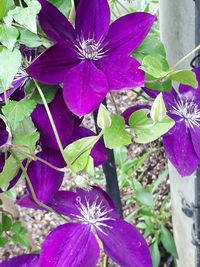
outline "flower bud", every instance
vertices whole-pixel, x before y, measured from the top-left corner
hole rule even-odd
[[[111,119],[110,115],[108,111],[104,105],[102,103],[99,108],[97,119],[97,125],[103,130],[110,127],[112,122]]]
[[[156,98],[154,101],[154,102],[151,109],[150,114],[151,117],[154,122],[160,122],[166,115],[166,111],[167,113],[166,109],[162,94],[161,92]]]

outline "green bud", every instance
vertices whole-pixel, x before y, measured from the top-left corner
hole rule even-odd
[[[97,125],[103,130],[110,127],[112,122],[111,119],[110,115],[108,111],[104,105],[102,103],[99,108],[97,119]]]
[[[158,122],[162,121],[165,116],[166,116],[166,112],[167,112],[163,98],[162,93],[160,93],[156,98],[153,104],[151,109],[150,114],[151,117],[154,122]]]

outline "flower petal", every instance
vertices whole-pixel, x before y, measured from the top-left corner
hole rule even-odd
[[[121,115],[122,115],[124,119],[126,124],[128,125],[129,123],[129,119],[132,114],[133,113],[138,110],[143,109],[150,109],[150,106],[148,105],[136,105],[131,107],[130,107],[124,111]]]
[[[27,172],[32,183],[35,192],[38,199],[42,202],[46,204],[47,203],[52,199],[57,192],[61,185],[64,177],[64,173],[58,171],[37,160],[37,161],[31,163],[28,168]],[[40,152],[37,156],[50,163],[57,167],[64,167],[65,165],[64,161],[60,153],[60,152],[46,148],[44,148],[42,152]]]
[[[39,257],[39,255],[37,254],[25,254],[23,255],[17,256],[10,259],[2,262],[0,263],[0,267],[39,267],[38,261]]]
[[[78,35],[86,40],[89,39],[94,39],[97,41],[102,40],[105,35],[106,35],[109,28],[110,18],[110,11],[109,7],[108,2],[107,0],[81,0],[78,6],[76,17],[75,28]]]
[[[0,119],[0,148],[4,146],[8,141],[9,137],[9,134],[6,128],[6,125],[3,119],[1,117]]]
[[[152,262],[150,252],[147,244],[144,238],[135,227],[128,223],[120,219],[111,220],[106,222],[107,227],[100,227],[104,233],[100,231],[96,232],[103,243],[105,253],[114,261],[121,266],[126,267],[152,267]]]
[[[64,15],[53,5],[46,0],[39,0],[40,4],[41,4],[42,8],[38,16],[40,25],[42,29],[51,40],[55,42],[61,42],[67,40],[74,40],[75,36],[75,32],[74,29],[70,23]]]
[[[105,146],[103,140],[99,140],[95,145],[92,150],[91,153],[91,155],[94,160],[94,165],[97,166],[98,166],[104,163],[107,159],[107,155]],[[73,135],[73,142],[84,137],[91,136],[95,136],[96,134],[92,131],[84,127],[77,127],[79,128],[75,128]]]
[[[49,104],[49,108],[51,112],[56,127],[63,146],[64,148],[69,142],[73,134],[74,128],[74,119],[77,117],[71,112],[70,112],[65,103],[62,95],[61,88],[56,95],[53,101]],[[35,109],[32,114],[32,118],[35,125],[39,131],[40,133],[40,139],[43,145],[53,149],[58,150],[58,145],[51,125],[45,108],[44,109],[44,105],[38,105]]]
[[[145,38],[149,32],[154,22],[155,18],[154,16],[148,13],[142,12],[137,12],[135,13],[126,15],[118,19],[111,24],[108,34],[105,40],[105,44],[107,44],[105,48],[105,50],[109,50],[109,53],[116,52],[120,54],[128,54],[130,53],[140,45]]]
[[[95,267],[98,261],[99,251],[99,247],[94,235],[90,231],[90,227],[76,223],[69,223],[58,227],[48,235],[46,239],[43,244],[42,249],[40,261],[40,266],[51,267],[64,267],[68,266],[73,267]]]
[[[63,82],[66,71],[75,65],[79,62],[79,59],[77,58],[77,54],[73,48],[72,44],[68,42],[63,42],[65,43],[58,43],[49,48],[35,59],[26,70],[27,73],[33,78],[43,83],[55,85]]]
[[[180,174],[182,176],[191,175],[196,169],[198,165],[199,161],[199,160],[195,151],[193,145],[190,132],[183,121],[183,122],[176,123],[171,134],[166,134],[168,135],[163,136],[163,143],[165,151],[169,159],[175,167]]]
[[[106,77],[103,72],[97,69],[94,64],[90,61],[83,61],[82,63],[67,71],[65,76],[63,92],[65,101],[67,105],[72,112],[80,117],[93,111],[98,108],[98,107],[105,97],[108,91],[108,86]]]
[[[111,90],[118,90],[129,89],[137,87],[140,87],[144,85],[145,77],[145,73],[141,70],[139,68],[140,64],[137,60],[130,56],[110,55],[102,58],[95,63],[99,69],[103,71],[107,77],[110,91]]]

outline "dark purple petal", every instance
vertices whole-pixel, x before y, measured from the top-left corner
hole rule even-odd
[[[199,159],[200,162],[200,127],[198,126],[194,126],[192,127],[191,127],[189,131],[190,131],[191,136],[194,149]]]
[[[26,195],[20,198],[16,201],[16,204],[22,207],[35,209],[36,210],[45,210],[45,209],[35,203],[31,195],[30,194],[26,194]]]
[[[7,127],[3,119],[1,117],[0,119],[0,148],[4,146],[8,141],[9,139],[9,132],[7,131]]]
[[[155,99],[160,92],[161,91],[151,89],[144,87],[142,87],[142,90],[150,97],[154,99]]]
[[[92,61],[87,60],[76,66],[68,70],[65,76],[63,92],[65,101],[67,105],[72,112],[80,117],[93,111],[98,108],[98,107],[105,97],[108,91],[108,86],[106,77],[104,73],[96,68]]]
[[[144,238],[135,227],[128,223],[120,219],[113,220],[107,221],[106,222],[107,227],[100,227],[105,232],[97,231],[99,237],[103,243],[105,253],[115,262],[120,266],[127,267],[152,267],[152,262],[150,252],[147,244]]]
[[[173,129],[175,129],[171,133],[164,136],[163,137],[163,143],[165,151],[168,157],[171,162],[175,167],[180,174],[182,176],[191,175],[196,169],[198,165],[199,161],[198,157],[194,149],[192,141],[190,132],[187,128],[184,121],[178,123],[176,123]]]
[[[75,267],[96,267],[98,261],[99,253],[99,246],[93,234],[90,230],[89,226],[76,223],[69,223],[58,227],[48,235],[46,239],[43,244],[42,249],[40,261],[40,266],[51,267],[68,267],[66,266]]]
[[[31,163],[29,166],[27,171],[37,197],[40,201],[46,204],[52,199],[59,189],[62,183],[64,177],[64,173],[56,170],[37,160],[37,161]],[[60,152],[46,148],[44,148],[42,152],[36,155],[46,161],[47,161],[57,167],[64,167],[65,165],[64,161],[60,153]]]
[[[130,107],[124,111],[121,115],[122,115],[124,119],[126,124],[128,125],[129,119],[132,114],[133,113],[138,110],[143,109],[148,109],[152,108],[148,105],[137,105]]]
[[[123,55],[123,53],[128,54],[138,47],[142,42],[145,38],[149,32],[154,22],[155,18],[153,15],[147,13],[141,12],[136,12],[138,13],[129,14],[122,17],[118,19],[114,22],[111,25],[107,36],[105,40],[105,44],[106,44],[105,50],[109,50],[109,53],[116,52]]]
[[[75,36],[75,32],[72,26],[65,16],[54,6],[46,0],[39,0],[39,1],[42,6],[42,8],[38,16],[40,25],[42,29],[51,40],[55,42],[61,42],[67,40],[74,40]]]
[[[77,195],[75,192],[65,191],[59,191],[49,203],[48,205],[61,214],[68,216],[66,217],[74,218],[74,215],[79,215],[80,213],[78,209],[77,208]]]
[[[77,58],[77,54],[74,49],[72,44],[66,41],[66,42],[62,43],[58,43],[54,45],[48,49],[36,58],[33,62],[26,70],[29,75],[30,76],[43,83],[55,85],[63,82],[66,71],[70,69],[70,68],[78,63],[79,63],[79,59]]]
[[[97,41],[102,40],[105,36],[107,33],[109,27],[110,19],[110,11],[109,7],[108,2],[107,0],[81,0],[78,6],[78,8],[76,16],[75,28],[78,35],[86,40],[89,39],[93,39]]]
[[[95,186],[91,188],[93,189],[88,191],[81,189],[77,189],[76,193],[79,198],[79,200],[83,205],[87,205],[87,201],[91,206],[94,202],[95,203],[98,205],[99,205],[105,209],[110,211],[109,213],[109,217],[117,218],[119,217],[119,213],[115,207],[113,202],[109,195],[103,190],[100,188]],[[78,203],[77,201],[77,203],[76,206]]]
[[[0,151],[0,172],[2,172],[5,162],[5,153],[1,153]]]
[[[140,64],[137,60],[132,57],[128,56],[113,55],[111,56],[106,56],[102,58],[96,62],[97,67],[103,71],[107,77],[108,81],[109,89],[112,90],[118,90],[129,89],[137,87],[140,87],[144,85],[145,78],[145,74],[142,70],[138,69],[140,65]]]
[[[72,113],[70,112],[65,103],[62,95],[61,88],[56,95],[54,99],[49,105],[50,110],[57,129],[60,138],[63,146],[64,147],[68,144],[71,139],[74,129],[74,119],[77,117]],[[43,145],[44,145],[50,148],[58,150],[58,145],[48,117],[45,109],[43,105],[37,105],[37,106],[32,114],[32,118],[35,125],[39,131],[40,133],[40,139]]]
[[[37,254],[25,254],[23,255],[17,256],[8,260],[4,261],[0,263],[0,267],[39,267],[38,261],[39,259],[39,255]]]
[[[94,165],[97,166],[98,166],[104,163],[107,159],[107,155],[105,146],[103,140],[99,140],[95,145],[92,150],[91,153],[91,155],[94,160]],[[73,135],[73,139],[71,141],[73,142],[84,137],[93,136],[97,135],[92,131],[84,127],[77,127],[79,128],[75,128]]]

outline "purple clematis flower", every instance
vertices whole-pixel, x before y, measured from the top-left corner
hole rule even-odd
[[[18,256],[17,256],[8,260],[4,261],[0,263],[0,267],[39,267],[38,263],[39,255],[37,254],[26,254]]]
[[[93,187],[90,192],[80,189],[75,192],[59,191],[50,204],[55,209],[61,213],[71,218],[73,222],[59,226],[49,234],[43,244],[40,259],[40,266],[51,267],[67,267],[65,266],[75,267],[79,266],[84,267],[94,267],[97,265],[100,249],[104,249],[105,253],[114,261],[121,266],[126,267],[151,267],[152,265],[150,253],[146,241],[135,227],[119,218],[118,212],[115,208],[113,203],[109,196],[104,191],[97,187]]]
[[[200,145],[199,141],[200,135],[200,68],[198,68],[193,70],[195,73],[199,84],[197,89],[193,88],[190,86],[180,84],[178,92],[174,89],[170,92],[163,92],[163,98],[169,115],[175,122],[174,127],[166,134],[162,138],[165,151],[168,157],[171,162],[175,167],[181,176],[191,175],[197,168],[200,161]],[[155,98],[160,92],[145,88],[143,89],[150,97]],[[145,108],[143,107],[137,107],[140,108]]]
[[[7,126],[4,120],[0,117],[0,148],[2,148],[9,142],[11,138],[11,134],[9,132],[7,128]]]
[[[110,19],[110,10],[107,0],[81,0],[77,10],[75,26],[75,30],[62,13],[52,5],[45,0],[40,0],[42,9],[39,15],[39,21],[42,28],[46,34],[55,44],[39,56],[26,70],[29,75],[34,78],[43,83],[50,84],[57,84],[64,83],[63,92],[65,102],[71,111],[80,117],[91,112],[96,109],[106,96],[109,91],[127,89],[144,86],[144,72],[139,69],[140,64],[137,60],[130,56],[130,53],[139,46],[149,32],[155,17],[148,13],[140,12],[124,16],[114,22],[109,27]]]

